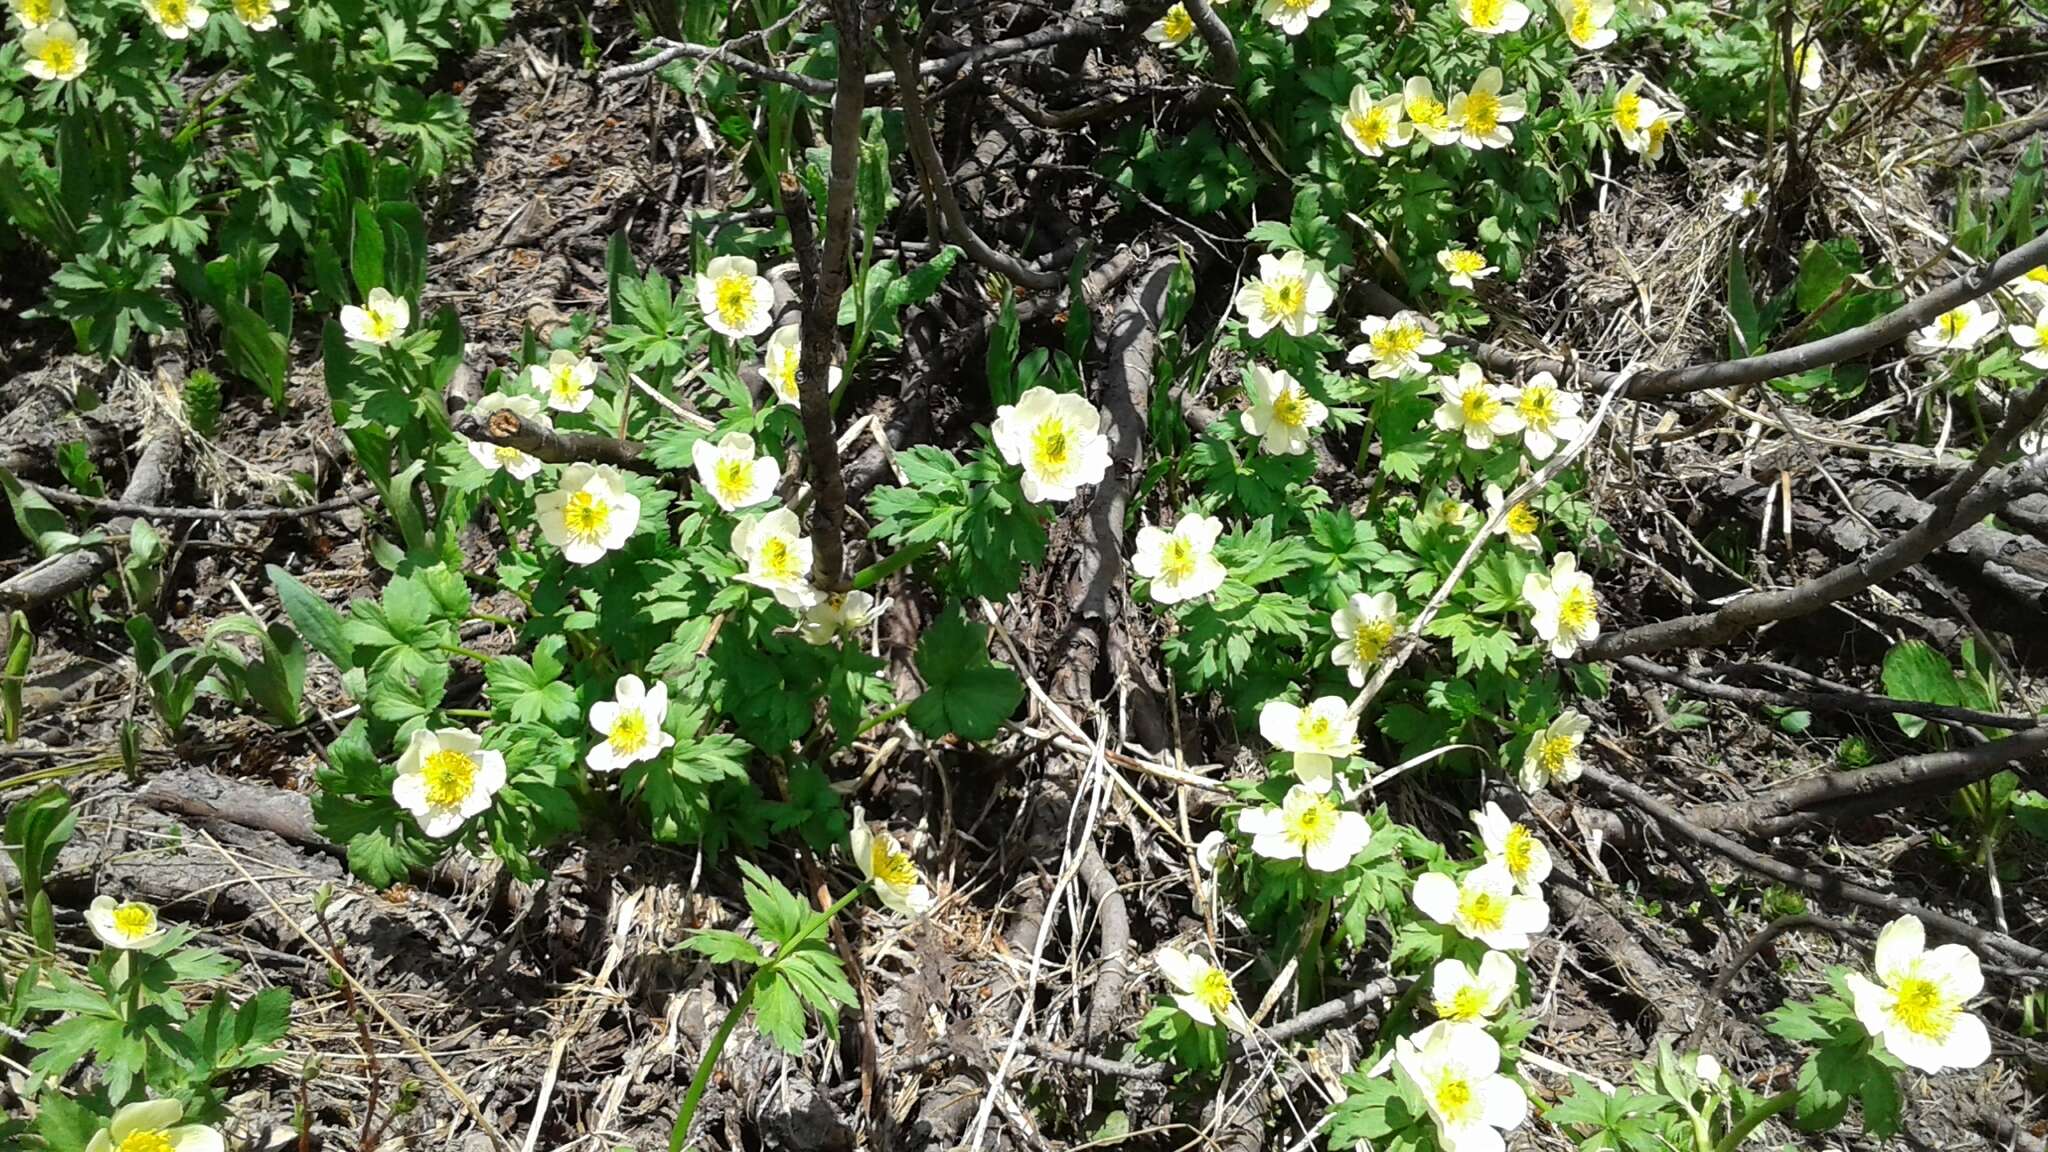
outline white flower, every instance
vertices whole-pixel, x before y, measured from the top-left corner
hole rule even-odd
[[[1469,27],[1485,36],[1495,36],[1520,30],[1528,22],[1532,11],[1519,0],[1457,0],[1456,11],[1459,18]]]
[[[909,917],[922,917],[935,905],[933,895],[920,876],[912,858],[885,829],[878,832],[864,819],[864,808],[855,805],[849,843],[855,863],[865,879],[871,883],[875,894],[885,907]]]
[[[1567,710],[1545,728],[1532,736],[1524,753],[1518,779],[1522,790],[1533,793],[1554,784],[1568,784],[1579,778],[1585,768],[1581,748],[1591,725],[1586,717],[1574,710]]]
[[[1725,211],[1738,218],[1747,217],[1761,207],[1764,192],[1745,175],[1728,187],[1720,196],[1720,204]]]
[[[779,508],[764,515],[743,517],[736,525],[732,535],[732,549],[746,567],[738,580],[769,590],[784,606],[800,610],[815,604],[821,596],[810,583],[813,561],[813,542],[803,536],[796,513],[788,508]]]
[[[93,900],[86,913],[87,923],[102,943],[109,947],[122,950],[148,949],[164,939],[169,930],[161,924],[155,906],[139,901],[117,901],[109,895],[99,895]]]
[[[1306,29],[1308,22],[1328,9],[1330,0],[1262,0],[1259,10],[1262,17],[1289,36],[1298,35]]]
[[[765,331],[770,324],[774,298],[773,288],[768,280],[758,275],[756,263],[747,257],[720,256],[709,261],[704,271],[696,277],[696,299],[707,323],[714,331],[731,338],[751,337]]]
[[[441,839],[458,831],[467,820],[489,809],[494,795],[507,783],[507,769],[501,752],[483,749],[481,737],[461,729],[415,730],[397,765],[397,775],[392,785],[392,799],[413,815],[426,836]]]
[[[592,360],[566,348],[553,351],[545,365],[538,364],[528,367],[530,385],[546,398],[547,406],[554,410],[577,414],[588,408],[593,399],[592,387],[597,375],[597,366]]]
[[[1723,1075],[1723,1069],[1719,1062],[1711,1053],[1699,1052],[1692,1057],[1689,1064],[1681,1059],[1681,1066],[1708,1091],[1717,1090]]]
[[[1988,1059],[1992,1048],[1983,1021],[1965,1010],[1966,1003],[1982,991],[1983,981],[1978,959],[1969,948],[1955,944],[1926,949],[1924,928],[1918,918],[1908,915],[1889,923],[1878,935],[1873,959],[1877,983],[1858,973],[1848,974],[1847,981],[1858,1020],[1873,1037],[1881,1038],[1886,1049],[1904,1064],[1928,1073],[1977,1067]]]
[[[1538,460],[1546,460],[1563,444],[1571,443],[1584,433],[1586,424],[1581,414],[1582,400],[1578,394],[1561,390],[1550,372],[1537,372],[1521,387],[1509,387],[1502,390],[1501,398],[1520,422],[1522,442],[1529,455]]]
[[[2044,304],[2030,324],[2012,325],[2009,330],[2009,335],[2014,344],[2026,350],[2020,359],[2033,368],[2048,370],[2048,304]]]
[[[1325,872],[1341,871],[1370,842],[1371,828],[1362,814],[1348,809],[1339,809],[1329,795],[1304,785],[1294,785],[1286,795],[1281,806],[1243,810],[1236,821],[1240,832],[1254,837],[1251,847],[1256,854],[1277,860],[1302,859],[1309,869]]]
[[[1406,81],[1403,91],[1403,109],[1416,134],[1431,145],[1445,146],[1459,142],[1461,131],[1453,124],[1446,106],[1436,98],[1431,81],[1426,76],[1414,76]]]
[[[1575,556],[1568,551],[1555,556],[1549,575],[1534,571],[1525,577],[1521,594],[1532,612],[1531,625],[1540,638],[1549,644],[1552,654],[1560,659],[1569,659],[1582,646],[1600,636],[1599,602],[1590,576],[1577,570]]]
[[[1177,47],[1188,41],[1195,31],[1193,22],[1183,3],[1175,3],[1156,21],[1145,30],[1145,37],[1154,44],[1163,47]]]
[[[33,31],[47,26],[65,17],[67,9],[65,0],[8,0],[8,8],[16,21],[23,31]]]
[[[2002,318],[1995,309],[1985,309],[1978,300],[1969,300],[1941,314],[1909,338],[1909,348],[1924,353],[1972,350],[1997,329]]]
[[[1469,814],[1481,836],[1487,862],[1504,864],[1521,893],[1532,896],[1539,895],[1542,884],[1552,872],[1552,860],[1546,846],[1525,826],[1509,818],[1496,802],[1489,801],[1483,810]]]
[[[1556,0],[1556,6],[1564,25],[1567,37],[1583,51],[1597,51],[1614,42],[1618,35],[1609,25],[1615,13],[1615,4],[1610,0]]]
[[[1652,107],[1654,113],[1645,124],[1642,135],[1640,152],[1646,165],[1654,165],[1661,157],[1669,131],[1683,119],[1684,113],[1679,110],[1668,110]]]
[[[886,598],[878,602],[866,591],[851,591],[846,593],[825,596],[802,611],[798,626],[799,635],[808,643],[818,646],[833,644],[840,636],[860,633],[889,607],[892,601]]]
[[[1028,502],[1070,501],[1082,486],[1100,483],[1111,463],[1107,438],[1100,433],[1101,415],[1084,397],[1035,386],[1021,396],[1017,404],[1000,406],[990,432],[1005,462],[1022,467],[1022,490]]]
[[[1461,365],[1456,376],[1438,376],[1433,378],[1434,387],[1441,399],[1433,418],[1435,426],[1441,430],[1459,434],[1470,449],[1483,450],[1491,448],[1497,437],[1511,435],[1523,428],[1522,419],[1475,362]]]
[[[1482,253],[1464,248],[1448,248],[1437,252],[1436,261],[1447,274],[1447,280],[1452,285],[1469,291],[1473,289],[1477,280],[1489,278],[1498,271],[1497,267],[1489,264]]]
[[[1456,880],[1442,873],[1428,872],[1416,879],[1411,896],[1413,905],[1432,920],[1448,926],[1464,936],[1497,950],[1522,951],[1528,948],[1531,936],[1547,929],[1550,915],[1543,899],[1518,893],[1514,878],[1504,863],[1488,861]]]
[[[495,444],[488,441],[465,439],[465,446],[474,459],[487,471],[503,470],[515,480],[523,481],[538,473],[544,464],[539,459],[516,448]],[[472,414],[487,425],[489,415],[500,410],[513,412],[529,424],[548,429],[552,425],[542,410],[538,399],[530,396],[513,396],[502,393],[493,393],[479,400],[471,410]]]
[[[344,306],[339,315],[343,331],[350,340],[373,346],[386,346],[399,340],[409,328],[411,316],[408,302],[381,287],[372,289],[364,306]]]
[[[211,13],[197,0],[142,0],[142,6],[149,18],[168,39],[183,40],[193,31],[203,28]]]
[[[1793,63],[1800,88],[1809,91],[1817,91],[1822,85],[1824,77],[1825,57],[1821,42],[1804,27],[1794,29]]]
[[[1525,503],[1518,503],[1506,509],[1501,522],[1501,529],[1512,546],[1527,552],[1536,553],[1541,552],[1542,544],[1536,534],[1540,525],[1538,519]],[[1490,516],[1501,509],[1506,496],[1498,485],[1489,482],[1484,490]]]
[[[1375,101],[1366,86],[1360,84],[1353,87],[1347,107],[1338,111],[1337,118],[1340,130],[1348,141],[1365,157],[1380,157],[1386,150],[1406,145],[1411,140],[1412,130],[1403,120],[1404,97],[1398,92]]]
[[[1308,450],[1312,431],[1321,425],[1329,414],[1326,406],[1309,394],[1291,374],[1284,370],[1270,370],[1256,363],[1251,365],[1248,390],[1251,408],[1240,415],[1241,426],[1246,432],[1260,437],[1263,450],[1271,454],[1300,455]]]
[[[1260,734],[1278,749],[1293,754],[1293,769],[1303,784],[1318,792],[1328,791],[1332,781],[1334,760],[1352,756],[1360,748],[1356,739],[1357,718],[1349,714],[1348,701],[1338,695],[1318,698],[1305,708],[1283,700],[1269,700],[1262,707],[1259,718]]]
[[[1633,73],[1618,92],[1611,110],[1611,119],[1621,143],[1628,151],[1641,152],[1647,144],[1647,126],[1662,113],[1657,104],[1640,93],[1646,78],[1640,73]]]
[[[2048,303],[2048,265],[2041,265],[2029,270],[2008,284],[2012,290],[2021,294],[2031,296],[2044,303]]]
[[[1332,663],[1346,670],[1349,681],[1354,688],[1362,688],[1369,670],[1393,640],[1398,624],[1398,606],[1394,594],[1384,592],[1375,594],[1355,593],[1329,620],[1337,642],[1332,654]]]
[[[733,431],[714,443],[707,437],[692,444],[692,458],[701,487],[709,493],[721,509],[731,513],[772,499],[781,478],[780,466],[772,457],[756,455],[752,436]]]
[[[231,7],[237,17],[247,29],[253,32],[267,31],[278,25],[276,14],[289,8],[289,0],[231,0]]]
[[[1448,118],[1458,131],[1458,141],[1470,149],[1507,148],[1513,141],[1513,132],[1508,126],[1526,115],[1526,97],[1520,93],[1503,96],[1499,93],[1504,78],[1499,67],[1487,67],[1478,77],[1467,92],[1454,95],[1447,111]],[[1497,0],[1474,0],[1474,2],[1497,2]]]
[[[1366,342],[1349,349],[1346,361],[1351,364],[1370,362],[1369,376],[1373,378],[1392,378],[1422,373],[1428,369],[1426,358],[1441,353],[1447,345],[1429,333],[1422,314],[1411,311],[1401,311],[1390,317],[1376,315],[1365,317],[1360,326]]]
[[[1500,1045],[1479,1025],[1456,1021],[1437,1021],[1413,1036],[1397,1038],[1393,1061],[1399,1077],[1422,1098],[1435,1125],[1442,1152],[1502,1152],[1506,1144],[1501,1133],[1518,1128],[1527,1118],[1528,1102],[1522,1087],[1500,1073]]]
[[[1277,256],[1269,254],[1259,256],[1259,277],[1241,286],[1235,298],[1235,310],[1245,319],[1249,336],[1258,338],[1277,326],[1291,336],[1304,337],[1317,330],[1319,318],[1334,302],[1334,289],[1318,265],[1310,265],[1301,251],[1289,251]]]
[[[1453,959],[1440,960],[1434,967],[1431,988],[1432,1009],[1440,1019],[1482,1024],[1499,1014],[1516,989],[1518,980],[1517,967],[1512,958],[1503,953],[1489,950],[1483,956],[1476,972],[1464,962]]]
[[[1462,532],[1473,523],[1475,509],[1468,503],[1441,491],[1432,494],[1425,500],[1422,512],[1423,527],[1438,526]]]
[[[1215,544],[1223,529],[1222,521],[1196,513],[1184,513],[1170,532],[1148,525],[1139,530],[1132,560],[1133,571],[1151,581],[1149,594],[1162,605],[1200,598],[1214,592],[1228,576],[1227,570],[1214,554]]]
[[[765,345],[762,373],[780,403],[793,407],[800,407],[799,379],[801,356],[801,337],[800,326],[793,324],[777,328]],[[842,381],[843,371],[836,364],[828,370],[827,395],[837,391]]]
[[[175,1099],[155,1099],[128,1104],[117,1109],[108,1127],[95,1132],[84,1152],[223,1152],[225,1144],[222,1134],[208,1125],[180,1125],[184,1112],[184,1105]]]
[[[1251,1024],[1238,1001],[1227,972],[1203,958],[1172,947],[1162,947],[1155,955],[1155,961],[1161,973],[1175,989],[1172,998],[1180,1009],[1198,1024],[1211,1027],[1220,1023],[1241,1034],[1250,1034]]]
[[[1195,856],[1198,867],[1206,873],[1213,873],[1218,865],[1220,856],[1230,845],[1230,838],[1220,829],[1212,829],[1197,845]]]
[[[59,19],[27,31],[20,41],[24,55],[23,67],[29,75],[44,81],[67,82],[83,74],[88,62],[90,46],[68,21]]]
[[[597,466],[579,462],[567,467],[556,490],[535,496],[535,515],[546,541],[560,549],[570,563],[584,565],[596,562],[607,553],[623,547],[638,525],[640,501],[626,490],[622,474],[610,465]]]
[[[627,674],[616,680],[614,699],[593,704],[588,718],[591,728],[604,738],[587,753],[586,762],[592,770],[603,772],[619,771],[635,763],[653,759],[675,743],[675,738],[663,730],[668,704],[666,684],[658,681],[649,689],[636,675]]]

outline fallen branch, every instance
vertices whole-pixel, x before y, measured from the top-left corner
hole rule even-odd
[[[53,503],[106,515],[140,517],[153,520],[236,521],[287,519],[331,513],[368,505],[376,492],[371,486],[360,487],[326,501],[298,506],[215,508],[162,506],[87,496],[79,493],[25,481],[23,485],[37,492]]]
[[[489,414],[487,421],[479,421],[474,415],[465,413],[456,420],[454,430],[465,438],[516,449],[549,464],[594,463],[650,474],[658,471],[644,456],[644,446],[635,441],[587,433],[562,432],[528,421],[508,409],[500,409]]]
[[[1776,835],[1812,818],[1867,813],[1893,808],[1930,794],[1944,794],[2048,753],[2048,729],[2037,728],[2000,740],[1960,750],[1911,755],[1859,770],[1819,774],[1773,788],[1744,800],[1695,805],[1685,810],[1685,817],[1700,827]]]
[[[116,554],[113,543],[106,542],[62,554],[15,575],[0,585],[0,609],[26,609],[64,597],[98,579],[114,565]],[[142,506],[155,505],[170,493],[175,471],[182,452],[182,442],[175,433],[166,432],[153,437],[145,446],[122,493],[121,503]],[[126,538],[136,518],[124,515],[107,523],[104,534],[108,541]]]
[[[1087,1028],[1090,1037],[1110,1035],[1114,1029],[1128,973],[1127,953],[1131,944],[1128,913],[1117,882],[1093,843],[1083,845],[1079,861],[1079,875],[1095,903],[1101,952],[1100,962],[1090,995]]]
[[[2042,722],[2038,718],[1995,713],[1855,691],[1821,691],[1748,688],[1718,683],[1672,669],[1638,656],[1626,656],[1617,661],[1619,666],[1706,698],[1750,706],[1781,707],[1878,716],[1903,714],[1955,725],[1972,725],[2018,731],[2039,728]],[[1718,673],[1726,675],[1731,669],[1720,669]]]
[[[1590,764],[1585,767],[1583,778],[1628,802],[1677,839],[1716,852],[1748,871],[1829,897],[1843,899],[1893,916],[1912,915],[1940,930],[1967,941],[1982,950],[1996,951],[2034,966],[2048,966],[2048,954],[2002,933],[1981,928],[1920,904],[1862,886],[1837,876],[1784,862],[1758,852],[1718,832],[1697,826],[1678,810],[1635,785]]]

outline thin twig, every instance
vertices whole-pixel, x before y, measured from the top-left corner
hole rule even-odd
[[[298,506],[215,508],[162,506],[89,496],[24,480],[23,485],[57,504],[89,510],[97,514],[140,517],[155,520],[226,521],[287,519],[330,513],[367,505],[376,492],[372,487],[360,487],[323,502]]]

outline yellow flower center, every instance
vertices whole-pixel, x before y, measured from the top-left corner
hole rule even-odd
[[[1533,535],[1539,526],[1538,519],[1525,504],[1518,503],[1510,507],[1505,516],[1505,524],[1511,534],[1519,536]]]
[[[1573,587],[1561,599],[1558,609],[1558,620],[1561,631],[1575,634],[1584,632],[1590,629],[1596,618],[1598,604],[1594,595],[1583,587]]]
[[[1647,149],[1654,153],[1661,149],[1663,141],[1669,129],[1672,122],[1660,116],[1647,126]]]
[[[752,485],[753,469],[751,461],[732,457],[726,457],[717,461],[714,467],[714,483],[721,498],[727,503],[736,504],[748,496]]]
[[[584,390],[575,374],[575,365],[565,365],[553,370],[551,381],[551,392],[556,399],[565,403],[573,403],[580,398]],[[266,0],[255,0],[260,4]]]
[[[1406,108],[1409,118],[1418,125],[1432,129],[1442,129],[1447,123],[1447,110],[1443,103],[1429,96],[1418,96],[1406,101]]]
[[[2024,279],[2037,284],[2048,285],[2048,265],[2035,267],[2024,274]]]
[[[763,571],[770,579],[787,582],[800,578],[796,556],[788,538],[775,536],[767,540],[760,550],[760,561]]]
[[[151,1129],[135,1131],[126,1136],[118,1145],[117,1152],[173,1152],[175,1146],[162,1130]]]
[[[375,341],[387,341],[397,335],[398,330],[393,316],[387,311],[381,308],[372,308],[367,310],[367,319],[369,338]]]
[[[1577,745],[1572,737],[1563,735],[1552,735],[1541,738],[1537,756],[1538,764],[1547,776],[1555,778],[1562,774],[1577,753]]]
[[[721,320],[728,328],[743,328],[752,316],[754,309],[754,292],[753,277],[741,274],[730,274],[717,281],[715,287],[715,308]]]
[[[1473,135],[1485,136],[1494,132],[1499,125],[1499,114],[1501,110],[1501,100],[1492,92],[1476,91],[1467,94],[1464,106],[1463,127]]]
[[[155,912],[146,905],[131,902],[118,905],[112,913],[113,924],[117,932],[125,938],[132,940],[146,936],[155,929],[157,920]]]
[[[801,360],[797,354],[788,354],[781,357],[772,372],[772,380],[779,395],[787,400],[795,400],[799,397],[798,374]]]
[[[181,26],[185,24],[189,14],[188,0],[156,0],[156,14],[161,24]]]
[[[1352,639],[1353,652],[1359,665],[1369,664],[1377,659],[1391,641],[1394,633],[1394,623],[1390,620],[1361,622],[1355,629]]]
[[[496,446],[493,453],[496,460],[501,467],[513,467],[522,464],[526,458],[526,454],[518,449],[504,446]]]
[[[1293,14],[1306,12],[1318,0],[1278,0],[1279,8],[1288,13]]]
[[[1482,254],[1469,250],[1455,250],[1447,258],[1450,268],[1454,273],[1468,277],[1476,275],[1485,269],[1485,259]]]
[[[1306,425],[1310,411],[1308,397],[1298,386],[1290,385],[1273,398],[1272,407],[1274,421],[1290,429],[1301,429]]]
[[[645,713],[636,708],[620,712],[607,736],[607,742],[615,755],[626,756],[637,754],[649,744],[649,727]]]
[[[1191,17],[1182,4],[1174,4],[1165,14],[1162,20],[1162,32],[1166,39],[1174,44],[1179,44],[1193,34],[1194,27]]]
[[[1500,414],[1501,406],[1498,400],[1482,386],[1474,386],[1463,393],[1460,399],[1460,411],[1463,422],[1468,426],[1487,426]]]
[[[1641,97],[1639,93],[1631,91],[1623,91],[1617,96],[1613,111],[1613,119],[1618,129],[1625,133],[1632,133],[1639,130],[1641,115]]]
[[[1547,431],[1558,421],[1557,394],[1554,389],[1542,386],[1532,386],[1524,389],[1517,402],[1516,411],[1526,424],[1540,431]]]
[[[425,784],[425,798],[431,807],[444,809],[457,807],[472,794],[477,767],[476,761],[465,753],[450,749],[440,749],[426,757],[422,771]]]
[[[608,526],[612,511],[608,503],[587,489],[571,494],[564,507],[564,525],[566,534],[574,541],[599,541]]]
[[[1220,969],[1211,966],[1195,982],[1191,992],[1195,999],[1215,1014],[1223,1014],[1235,1003],[1235,995],[1227,974]]]
[[[61,77],[75,70],[77,62],[77,48],[74,42],[63,39],[52,38],[43,41],[38,50],[38,58],[56,75]]]
[[[1446,1071],[1438,1082],[1432,1095],[1436,1111],[1452,1127],[1463,1126],[1476,1119],[1477,1105],[1476,1093],[1468,1080],[1453,1072]]]
[[[1286,813],[1284,835],[1288,842],[1305,849],[1315,847],[1325,843],[1333,836],[1339,812],[1326,797],[1316,797],[1308,806]]]
[[[1511,824],[1506,837],[1503,854],[1511,874],[1520,882],[1526,877],[1533,862],[1537,846],[1536,838],[1520,824]]]
[[[1940,332],[1944,338],[1951,340],[1959,339],[1967,327],[1970,317],[1963,309],[1954,309],[1941,315],[1937,321]]]
[[[1385,143],[1391,130],[1391,116],[1389,111],[1383,107],[1375,106],[1362,113],[1353,112],[1347,113],[1346,122],[1355,138],[1365,147],[1378,148]]]
[[[1469,19],[1474,27],[1482,29],[1490,29],[1498,26],[1502,22],[1505,11],[1505,0],[1468,0]]]
[[[1458,906],[1458,919],[1476,932],[1491,932],[1499,930],[1505,923],[1506,902],[1503,898],[1489,891],[1468,888],[1461,891]]]
[[[261,22],[271,17],[272,12],[269,0],[233,0],[233,8],[237,16],[246,24],[253,24]]]
[[[1327,715],[1304,712],[1297,724],[1297,734],[1302,743],[1312,747],[1327,747],[1332,741],[1333,724]]]
[[[1304,281],[1301,277],[1283,276],[1270,281],[1263,282],[1261,286],[1261,301],[1266,314],[1276,317],[1289,317],[1301,314],[1306,308],[1306,290]]]
[[[1425,333],[1421,328],[1412,324],[1388,324],[1372,335],[1369,344],[1375,360],[1387,362],[1402,362],[1414,356],[1425,338]]]
[[[1161,580],[1168,584],[1178,584],[1191,578],[1194,574],[1197,562],[1193,545],[1185,539],[1172,536],[1164,545],[1161,558]]]
[[[1036,471],[1048,476],[1057,477],[1064,474],[1073,462],[1073,437],[1064,421],[1054,417],[1041,423],[1032,435],[1032,459]]]
[[[1912,1034],[1938,1042],[1946,1040],[1959,1013],[1956,1005],[1948,1001],[1936,983],[1923,977],[1909,976],[1898,983],[1894,989],[1895,1001],[1890,1010],[1891,1017]]]
[[[873,841],[870,860],[870,870],[876,882],[892,888],[904,889],[914,886],[917,878],[914,864],[909,855],[885,837],[876,837]]]
[[[18,13],[23,24],[28,27],[33,28],[49,23],[54,17],[54,0],[23,0],[18,9]]]
[[[1484,991],[1476,985],[1469,984],[1458,989],[1449,1001],[1436,1003],[1437,1014],[1442,1019],[1458,1021],[1474,1021],[1483,1018],[1486,997]]]

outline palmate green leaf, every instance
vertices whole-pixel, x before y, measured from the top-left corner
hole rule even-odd
[[[906,719],[924,735],[936,738],[950,733],[975,742],[992,739],[1023,698],[1023,684],[1013,670],[992,663],[987,655],[988,627],[969,621],[957,600],[944,612],[921,639],[914,662],[928,689],[912,703]]]
[[[756,988],[755,1009],[756,1023],[762,1033],[791,1055],[800,1054],[806,1036],[804,1007],[798,993],[780,973],[770,972],[762,976]]]
[[[1881,679],[1888,694],[1903,699],[1950,706],[1962,706],[1964,702],[1962,685],[1948,659],[1924,641],[1908,640],[1893,647],[1884,657]],[[1927,726],[1926,718],[1894,713],[1895,720],[1906,736],[1918,736]]]
[[[751,941],[737,933],[724,930],[709,929],[696,932],[682,943],[682,947],[705,956],[714,963],[732,963],[758,966],[766,962],[766,957]]]
[[[764,937],[776,943],[785,945],[795,938],[805,919],[806,908],[801,899],[779,881],[744,858],[736,862],[746,877],[743,887],[745,897],[756,926]]]
[[[524,723],[559,723],[574,720],[580,713],[574,688],[560,677],[563,669],[559,656],[567,641],[560,633],[547,637],[537,646],[532,664],[515,656],[499,656],[486,665],[487,690],[493,705],[506,707],[513,720]]]
[[[34,1130],[52,1152],[82,1152],[106,1124],[108,1119],[86,1108],[59,1090],[51,1090],[43,1093],[38,1101]]]

